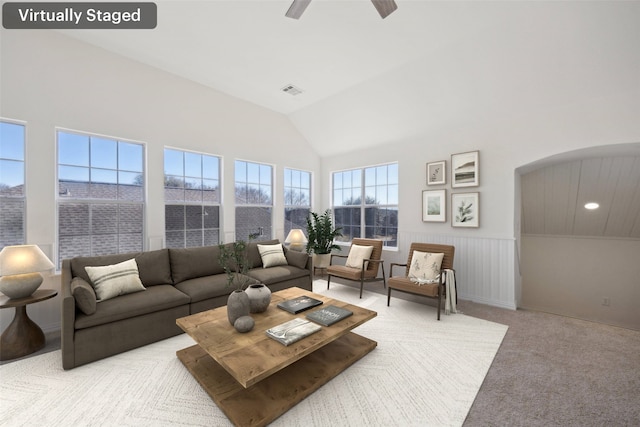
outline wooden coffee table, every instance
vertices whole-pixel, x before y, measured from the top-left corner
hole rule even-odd
[[[256,324],[251,332],[243,334],[237,332],[228,322],[226,306],[177,319],[177,325],[193,338],[197,344],[177,352],[177,356],[232,422],[239,426],[264,426],[271,422],[374,349],[376,342],[351,332],[351,330],[376,316],[376,312],[333,299],[298,288],[291,288],[272,293],[272,303],[265,313],[252,314]],[[351,310],[354,314],[287,347],[267,336],[265,330],[297,317],[305,318],[306,314],[323,307],[323,305],[295,315],[275,307],[278,303],[302,295],[309,295],[324,302],[324,306],[331,304]]]

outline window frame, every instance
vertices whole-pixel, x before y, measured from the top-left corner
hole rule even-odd
[[[201,233],[200,247],[206,244],[205,233],[208,230],[217,230],[218,240],[215,244],[219,244],[222,240],[221,234],[223,229],[222,224],[222,172],[223,160],[222,156],[208,153],[190,150],[169,146],[165,146],[163,150],[163,162],[164,168],[163,173],[164,181],[163,188],[164,196],[165,216],[164,235],[166,247],[179,247],[168,244],[167,231],[183,231],[183,244],[180,248],[195,247],[188,244],[188,231],[199,230]],[[205,227],[204,221],[201,223],[202,227],[198,229],[193,229],[187,228],[188,219],[187,214],[188,207],[194,207],[201,206],[203,215],[209,215],[205,212],[207,207],[212,207],[217,208],[218,225],[214,228],[209,228]],[[167,230],[167,206],[184,206],[184,215],[183,228],[180,230]],[[167,173],[167,150],[182,153],[182,176],[172,173]],[[199,190],[201,193],[200,201],[188,200],[186,184],[188,178],[192,179],[197,178],[201,179],[201,185]],[[187,158],[186,154],[190,154],[200,156],[200,177],[193,176],[187,174]],[[205,190],[203,187],[205,180],[212,181],[217,181],[216,201],[205,201]],[[208,178],[205,176],[204,165],[205,158],[212,158],[217,160],[217,178]],[[167,200],[167,190],[173,188],[182,189],[185,194],[182,201],[172,200]],[[167,177],[174,177],[182,179],[182,187],[167,187]]]
[[[287,209],[307,209],[307,218],[312,209],[313,191],[313,173],[310,171],[294,168],[283,167],[284,176],[283,177],[283,208],[284,216],[283,220],[284,222],[284,233],[285,239],[291,229],[292,228],[287,228]],[[304,205],[300,204],[287,204],[287,188],[301,190],[308,189],[309,196],[307,202],[309,203]],[[286,178],[287,171],[302,173],[308,175],[308,188],[302,187],[287,186],[287,176]],[[300,228],[303,230],[304,235],[308,237],[307,234],[306,224]]]
[[[86,205],[89,212],[89,239],[93,237],[95,233],[91,232],[93,213],[94,207],[115,205],[120,213],[120,207],[126,207],[139,206],[141,219],[140,228],[140,241],[139,250],[121,250],[120,228],[114,233],[117,237],[117,251],[109,254],[116,254],[143,251],[146,249],[147,226],[146,222],[147,198],[147,146],[145,142],[95,133],[70,129],[61,127],[55,127],[55,146],[56,150],[55,163],[55,175],[56,207],[55,211],[56,221],[55,233],[56,239],[56,264],[59,269],[63,262],[61,242],[60,227],[60,208],[64,205]],[[89,169],[89,180],[85,182],[89,185],[98,181],[91,181],[91,144],[92,138],[116,142],[116,154],[117,162],[121,161],[119,155],[120,143],[136,145],[141,147],[141,171],[134,171],[130,169],[120,169],[116,165],[116,169],[104,168],[92,168],[111,171],[116,173],[116,198],[74,197],[71,191],[71,197],[67,198],[60,190],[60,166],[69,166],[69,163],[60,163],[60,133],[75,135],[88,138],[89,152],[89,162],[87,166],[77,166]],[[143,179],[140,188],[140,200],[133,200],[118,197],[120,189],[120,172],[127,173],[135,173]],[[79,255],[80,256],[95,256],[93,241],[90,245],[91,253]]]
[[[373,165],[335,171],[331,173],[331,208],[333,213],[336,226],[341,226],[338,223],[336,209],[354,209],[352,214],[357,217],[358,223],[350,224],[353,228],[359,230],[358,235],[351,235],[351,239],[338,241],[336,243],[340,245],[349,245],[352,238],[367,238],[367,229],[373,227],[367,223],[367,210],[371,208],[391,209],[395,209],[396,213],[396,222],[399,216],[399,192],[396,190],[395,196],[398,204],[388,203],[389,187],[395,185],[398,190],[399,186],[399,170],[395,183],[391,183],[387,182],[383,184],[367,185],[367,171],[372,169],[376,170],[381,167],[387,167],[387,180],[388,178],[388,167],[394,165],[398,171],[398,162],[389,162],[387,163]],[[382,186],[386,187],[387,193],[387,198],[386,203],[368,203],[367,197],[368,195],[367,188],[372,187],[377,188]],[[340,179],[343,185],[346,171],[351,173],[350,184],[336,187],[336,175],[341,174]],[[398,227],[396,224],[395,245],[389,245],[384,240],[383,250],[398,250],[398,236],[397,238]],[[349,199],[345,199],[344,191],[351,191],[350,199],[352,203],[344,204]],[[336,197],[337,191],[342,191],[342,197],[338,205],[336,202]],[[354,172],[359,173],[359,180],[355,180]],[[359,197],[356,197],[358,193],[354,190],[359,188]]]
[[[238,215],[238,209],[243,208],[260,208],[270,210],[269,233],[264,233],[264,227],[259,226],[255,234],[251,233],[247,240],[255,240],[257,241],[273,239],[274,233],[275,181],[275,165],[267,163],[253,161],[241,159],[234,159],[234,196],[235,230],[236,240],[245,240],[238,236],[238,219],[241,215]],[[269,187],[269,203],[263,202],[247,201],[243,202],[239,199],[238,190],[238,183],[244,183],[246,186],[246,191],[245,200],[248,200],[249,187],[257,185],[259,190],[266,186],[262,181],[262,173],[260,169],[261,166],[269,167],[269,178],[270,182]],[[259,166],[258,171],[259,178],[257,183],[249,180],[249,165],[255,165]],[[247,168],[244,176],[246,181],[238,181],[238,163],[242,163],[246,164]]]
[[[10,240],[7,245],[0,244],[0,251],[4,246],[21,245],[26,243],[26,224],[27,202],[27,156],[27,122],[3,117],[0,117],[0,124],[4,124],[20,126],[22,127],[22,160],[18,159],[6,157],[0,157],[1,161],[22,162],[22,194],[18,196],[19,195],[0,194],[0,200],[4,206],[6,201],[14,202],[17,201],[21,201],[22,205],[21,210],[21,216],[22,224],[21,237],[15,240]],[[1,151],[0,156],[2,156]]]

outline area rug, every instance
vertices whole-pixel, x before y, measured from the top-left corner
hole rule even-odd
[[[379,315],[354,331],[378,342],[379,347],[272,423],[276,426],[456,426],[462,425],[507,330],[506,326],[460,314],[443,316],[439,323],[433,307],[393,298],[391,307],[386,307],[386,296],[367,292],[359,299],[359,290],[337,284],[327,291],[325,282],[316,282],[316,292],[374,310]],[[177,358],[175,352],[194,343],[190,337],[182,335],[67,371],[62,370],[60,350],[0,366],[0,426],[225,426],[232,425]]]

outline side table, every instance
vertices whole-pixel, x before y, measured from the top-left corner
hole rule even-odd
[[[0,309],[15,307],[15,312],[14,319],[2,334],[0,338],[0,360],[8,360],[18,358],[32,353],[44,347],[45,343],[45,337],[41,328],[28,317],[26,307],[28,305],[52,298],[57,295],[57,291],[48,289],[37,290],[29,297],[15,299],[11,299],[5,295],[0,296]]]

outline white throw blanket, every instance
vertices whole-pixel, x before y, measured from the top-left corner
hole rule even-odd
[[[450,269],[445,269],[445,287],[446,291],[445,306],[445,314],[457,313],[456,304],[456,291],[455,274],[454,270]]]

